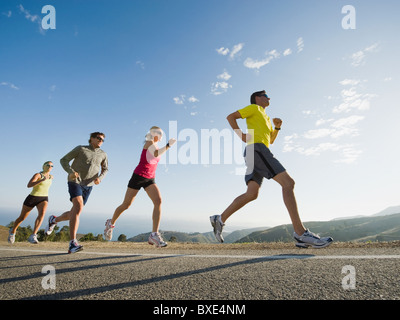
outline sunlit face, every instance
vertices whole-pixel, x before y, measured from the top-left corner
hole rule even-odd
[[[53,168],[54,166],[52,162],[50,162],[43,165],[43,171],[46,172],[50,172]]]
[[[105,138],[103,135],[97,135],[97,136],[90,139],[90,141],[91,145],[95,148],[100,148],[104,141],[104,137]]]

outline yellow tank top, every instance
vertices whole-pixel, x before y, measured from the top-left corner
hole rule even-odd
[[[43,197],[48,196],[48,192],[50,187],[52,183],[52,179],[46,179],[46,180],[34,186],[32,192],[29,194],[33,196],[38,196]],[[41,175],[41,180],[43,177],[42,172]]]

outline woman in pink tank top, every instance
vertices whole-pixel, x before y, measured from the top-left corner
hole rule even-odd
[[[153,225],[152,232],[149,237],[148,243],[160,247],[164,247],[168,245],[162,238],[159,232],[159,228],[161,215],[161,196],[160,191],[155,182],[155,174],[160,157],[177,141],[174,139],[170,139],[166,146],[158,149],[158,143],[162,138],[162,130],[154,125],[146,135],[146,140],[142,150],[139,163],[135,169],[129,182],[123,203],[117,207],[112,218],[106,221],[104,233],[105,239],[109,241],[112,239],[112,235],[115,223],[121,214],[130,207],[139,191],[142,187],[144,189],[154,204],[153,215]]]

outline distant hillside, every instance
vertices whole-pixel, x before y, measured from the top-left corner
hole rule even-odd
[[[317,233],[321,236],[332,236],[335,241],[387,241],[400,240],[400,213],[382,216],[374,216],[358,218],[317,222],[306,222],[305,225],[313,232]],[[267,230],[254,232],[244,237],[237,241],[238,243],[249,242],[272,242],[276,241],[289,242],[293,241],[293,230],[292,225],[282,225]]]
[[[268,229],[268,227],[259,227],[255,228],[238,230],[232,232],[225,236],[224,234],[224,242],[227,243],[233,243],[246,236],[252,233],[257,231],[264,230]],[[212,235],[214,238],[213,232]]]
[[[201,233],[190,233],[171,231],[161,231],[162,235],[165,241],[169,242],[170,241],[183,242],[214,243],[218,243],[215,237],[213,232]],[[224,240],[225,243],[233,243],[247,235],[255,231],[263,230],[267,227],[257,227],[259,228],[244,229],[231,232],[232,233],[223,232]],[[138,242],[146,242],[148,238],[150,233],[143,233],[133,237],[127,239],[127,241]]]
[[[161,231],[162,236],[166,242],[192,242],[197,243],[195,242],[204,243],[217,243],[215,238],[213,232],[203,233],[190,233],[171,231]],[[147,233],[143,233],[127,239],[127,241],[136,242],[147,242],[148,238],[150,234],[148,231]]]

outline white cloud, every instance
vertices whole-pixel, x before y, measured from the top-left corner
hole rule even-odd
[[[315,129],[309,130],[304,134],[304,138],[309,139],[315,139],[322,138],[328,136],[330,136],[333,132],[334,130],[326,128],[321,128],[323,129]]]
[[[244,66],[250,69],[259,69],[264,66],[268,64],[272,59],[272,57],[267,57],[265,58],[260,60],[256,60],[251,58],[247,58],[244,62]]]
[[[244,66],[250,69],[259,69],[264,66],[268,64],[273,60],[279,58],[280,55],[278,51],[274,49],[275,50],[267,51],[264,53],[268,56],[260,60],[256,60],[251,58],[247,58],[244,62]]]
[[[192,96],[188,98],[188,101],[194,103],[194,102],[198,102],[199,101],[196,97]]]
[[[289,56],[288,55],[292,54],[292,50],[289,48],[287,49],[283,52],[284,57],[285,56]]]
[[[31,15],[29,11],[27,10],[20,4],[19,7],[20,11],[25,14],[25,17],[26,19],[32,21],[30,22],[35,22],[41,19],[40,18],[38,15]]]
[[[354,125],[358,122],[364,119],[366,117],[362,116],[353,115],[346,118],[342,118],[337,120],[332,123],[331,127],[338,129]]]
[[[234,59],[236,55],[238,55],[241,50],[243,49],[244,45],[244,43],[239,43],[235,45],[234,45],[232,49],[227,48],[223,47],[216,49],[217,53],[221,55],[225,56],[229,54],[229,58],[232,60]]]
[[[183,94],[179,96],[173,98],[174,103],[178,105],[183,105],[185,103],[186,99],[186,95],[183,95]],[[199,102],[199,99],[192,95],[186,100],[191,103]]]
[[[378,48],[378,43],[376,43],[362,50],[356,52],[351,55],[350,58],[352,60],[351,65],[355,67],[365,65],[367,53],[374,52],[376,52]]]
[[[222,82],[218,82],[212,83],[211,88],[211,93],[214,95],[219,95],[226,92],[228,89],[232,87],[230,84],[225,81],[220,81]]]
[[[315,124],[317,127],[329,122],[334,121],[334,119],[325,119],[327,120],[320,118],[322,119],[317,120]]]
[[[173,99],[175,103],[175,104],[182,105],[184,103],[185,99],[185,95],[180,95],[182,96],[174,97]]]
[[[244,45],[244,43],[240,43],[236,45],[232,48],[230,55],[230,59],[234,59],[235,56],[243,49]]]
[[[339,82],[342,85],[353,85],[353,86],[357,85],[361,82],[360,80],[352,79],[345,79]]]
[[[333,108],[333,113],[340,113],[345,112],[347,113],[354,109],[362,111],[370,109],[370,100],[377,96],[374,94],[361,94],[356,91],[356,87],[352,87],[349,89],[344,89],[341,91],[342,103],[341,103]]]
[[[351,139],[361,135],[359,125],[366,117],[359,112],[364,112],[370,108],[370,100],[377,95],[361,92],[362,85],[367,80],[351,79],[344,79],[338,83],[346,87],[340,91],[340,95],[341,103],[331,108],[332,116],[326,118],[318,117],[315,123],[315,127],[302,133],[295,133],[284,138],[283,152],[296,152],[302,155],[309,156],[318,156],[327,152],[333,152],[336,157],[331,157],[335,163],[350,164],[355,164],[363,152],[355,144],[351,143]],[[348,113],[356,110],[358,114],[353,114],[343,117],[337,117],[337,113]],[[310,117],[316,117],[318,114],[308,111],[302,111]],[[324,98],[331,100],[328,96]]]
[[[230,50],[227,48],[222,47],[218,49],[215,50],[219,53],[218,54],[226,56],[229,52]]]
[[[338,159],[333,162],[337,163],[341,163],[350,164],[357,162],[356,161],[362,153],[362,151],[360,150],[355,149],[353,146],[348,146],[342,149],[342,158]]]
[[[224,71],[224,72],[216,77],[219,79],[221,79],[226,81],[230,79],[231,77],[231,75],[226,71]]]
[[[39,24],[38,25],[39,31],[43,36],[46,32],[47,31],[43,29],[42,26],[41,18],[37,15],[33,15],[26,9],[20,4],[18,7],[20,11],[20,12],[24,14],[26,19],[33,23]]]
[[[12,83],[6,82],[1,82],[0,85],[2,86],[6,86],[10,87],[10,88],[15,90],[19,90],[19,87],[18,87]]]
[[[304,47],[304,41],[302,37],[300,37],[299,39],[298,37],[297,43],[297,47],[298,51],[297,51],[298,53],[302,51],[303,51]]]

